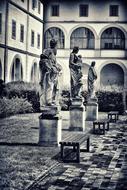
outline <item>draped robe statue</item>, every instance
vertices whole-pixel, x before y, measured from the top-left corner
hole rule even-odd
[[[76,98],[80,97],[80,92],[82,84],[83,86],[82,82],[81,77],[82,79],[82,74],[81,69],[82,65],[80,61],[79,63],[79,59],[77,55],[75,54],[77,54],[79,50],[78,47],[74,47],[73,50],[70,55],[69,64],[71,79],[71,96],[72,98]]]
[[[89,98],[94,98],[95,96],[95,90],[94,83],[97,78],[97,76],[94,66],[95,66],[95,62],[92,62],[88,72],[88,92]]]
[[[50,48],[47,49],[43,51],[43,53],[41,55],[39,65],[41,73],[40,88],[41,86],[40,99],[40,105],[43,106],[52,106],[56,104],[56,99],[58,88],[58,75],[60,71],[60,69],[57,64],[56,59],[56,54],[57,50],[56,46],[57,44],[55,40],[53,38],[50,42]]]

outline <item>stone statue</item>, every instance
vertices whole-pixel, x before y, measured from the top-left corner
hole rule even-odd
[[[79,50],[79,48],[78,47],[74,47],[73,50],[70,55],[69,64],[71,79],[71,97],[74,98],[80,98],[80,94],[81,86],[83,85],[82,82],[82,70],[81,72],[82,64],[82,59],[81,55],[77,56],[77,54]]]
[[[53,38],[50,42],[50,48],[48,48],[45,50],[43,52],[40,57],[39,68],[40,66],[41,76],[40,85],[41,89],[40,96],[40,105],[43,106],[52,106],[56,104],[56,99],[58,88],[58,77],[60,70],[60,69],[57,64],[56,60],[57,48],[57,43]]]
[[[96,97],[95,94],[94,83],[97,78],[97,76],[94,66],[95,66],[95,62],[93,61],[91,64],[91,65],[88,72],[88,92],[89,98],[95,98]]]

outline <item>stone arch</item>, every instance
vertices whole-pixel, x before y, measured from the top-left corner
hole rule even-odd
[[[126,39],[127,37],[127,32],[123,27],[118,25],[119,24],[114,23],[116,24],[110,24],[102,28],[99,34],[99,38],[101,38],[102,34],[106,29],[111,28],[115,28],[113,27],[120,29],[124,34]]]
[[[127,71],[125,70],[127,70],[123,64],[117,62],[112,60],[113,61],[109,61],[101,66],[100,73],[100,84],[101,88],[103,87],[108,89],[111,90],[115,90],[119,89],[117,90],[123,89],[124,86],[125,88],[126,83],[125,85],[126,78],[125,80],[126,74],[125,74]]]
[[[50,40],[54,38],[55,39],[57,40],[58,44],[57,45],[58,49],[64,49],[65,45],[65,35],[62,29],[58,27],[50,27],[45,31],[44,36],[44,44],[45,48],[49,47]]]
[[[11,81],[19,81],[23,80],[23,72],[22,61],[21,56],[17,54],[18,55],[14,55],[16,56],[14,57],[12,62],[10,75]]]
[[[31,72],[31,82],[36,83],[38,82],[39,78],[39,73],[38,68],[37,61],[34,61],[32,65]]]
[[[96,40],[98,37],[97,33],[95,29],[89,25],[82,23],[84,24],[79,24],[75,26],[70,30],[69,34],[68,35],[70,39],[72,32],[78,28],[83,28],[81,27],[87,28],[91,31],[92,31]]]
[[[125,37],[124,32],[120,29],[116,27],[110,27],[106,29],[105,29],[102,34],[101,36],[100,45],[101,49],[125,49]]]
[[[86,27],[79,27],[75,29],[74,29],[71,34],[70,39],[70,47],[72,50],[74,46],[78,46],[81,49],[95,49],[95,37],[93,31],[90,31],[92,30]]]

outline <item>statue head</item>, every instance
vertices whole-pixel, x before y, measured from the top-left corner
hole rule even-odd
[[[52,49],[56,47],[57,45],[57,41],[55,39],[51,39],[50,42],[50,46]]]
[[[77,47],[76,45],[73,49],[73,53],[78,53],[79,49],[78,45]]]
[[[94,67],[96,63],[95,61],[92,61],[91,66]]]
[[[78,58],[82,59],[82,55],[78,55]]]

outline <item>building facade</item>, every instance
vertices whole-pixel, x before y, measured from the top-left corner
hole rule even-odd
[[[127,4],[125,1],[115,0],[110,1],[108,0],[103,1],[99,0],[98,1],[90,0],[73,0],[69,1],[65,0],[48,0],[50,1],[43,0],[44,10],[44,46],[47,47],[51,38],[55,37],[58,41],[58,47],[57,60],[61,65],[63,69],[63,82],[62,86],[68,86],[70,81],[69,64],[69,56],[71,51],[74,46],[79,46],[80,50],[79,54],[81,54],[83,58],[84,89],[86,86],[86,80],[89,67],[92,61],[96,61],[96,69],[98,77],[96,84],[96,89],[109,89],[113,90],[117,88],[118,90],[122,90],[126,95],[127,87],[127,14],[126,10],[127,8]]]
[[[21,80],[26,81],[30,81],[34,82],[38,81],[39,73],[39,61],[40,55],[42,51],[43,37],[43,4],[38,0],[1,0],[0,3],[0,76],[5,82]]]
[[[83,78],[84,84],[83,88],[87,89],[87,79],[88,69],[92,61],[96,61],[96,69],[98,77],[96,84],[96,89],[104,89],[119,90],[123,91],[124,99],[126,98],[127,86],[127,10],[127,4],[125,0],[107,0],[103,1],[99,0],[95,1],[96,0],[47,0],[0,0],[0,6],[0,78],[3,78],[6,82],[16,80],[30,81],[34,82],[38,81],[39,69],[38,70],[39,57],[43,48],[48,48],[50,39],[55,38],[58,42],[57,62],[62,66],[63,74],[60,79],[60,84],[61,88],[69,88],[70,84],[69,56],[74,46],[79,46],[80,52],[83,58]]]

